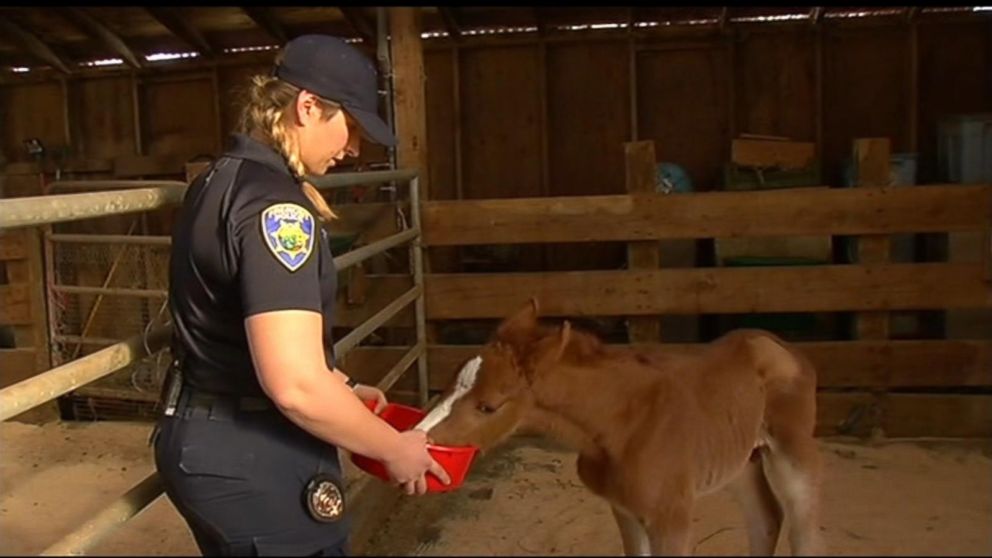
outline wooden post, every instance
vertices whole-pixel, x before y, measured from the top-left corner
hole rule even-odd
[[[392,65],[393,109],[395,132],[398,141],[396,149],[397,168],[416,168],[419,172],[419,196],[421,200],[430,200],[430,187],[428,165],[425,89],[425,77],[421,31],[421,9],[417,7],[389,7],[390,58]],[[390,512],[398,498],[396,491],[383,490],[381,485],[372,483],[370,491],[352,499],[356,516],[352,526],[351,544],[363,544]],[[436,342],[436,331],[429,322],[426,327],[426,340],[428,345]],[[359,554],[364,548],[356,545],[348,550],[352,553]],[[425,273],[429,272],[430,259],[426,257],[423,264]]]
[[[815,130],[816,156],[821,165],[823,161],[823,142],[824,138],[823,123],[823,93],[824,85],[823,81],[824,67],[823,44],[823,33],[822,26],[816,25],[814,28],[814,55],[815,75],[814,80],[815,102]]]
[[[26,228],[13,234],[21,236],[26,258],[7,262],[7,272],[10,283],[26,285],[29,290],[30,324],[14,328],[16,346],[34,349],[34,368],[32,376],[50,369],[48,322],[46,313],[44,283],[44,269],[42,259],[42,246],[39,228]],[[53,400],[13,417],[16,421],[32,423],[42,423],[59,419],[57,401]]]
[[[397,166],[402,169],[415,168],[419,170],[419,195],[422,202],[431,199],[427,134],[425,87],[425,73],[423,57],[421,9],[413,7],[391,7],[389,12],[390,50],[392,64],[395,130],[397,139]],[[438,337],[437,327],[429,321],[426,325],[426,339],[428,345],[437,343]],[[430,281],[432,255],[429,249],[423,262],[425,281]],[[460,131],[460,113],[456,125]]]
[[[624,143],[627,192],[633,195],[651,194],[655,192],[656,159],[654,141],[640,141]],[[628,242],[628,268],[632,270],[658,269],[660,252],[658,240]],[[658,317],[629,317],[628,322],[628,340],[632,343],[641,343],[660,342],[660,322]]]
[[[453,120],[454,130],[455,183],[456,199],[460,200],[464,199],[463,172],[462,141],[462,123],[460,73],[461,62],[460,61],[460,49],[457,43],[452,46],[452,62],[453,112],[454,116]]]
[[[538,68],[538,131],[540,138],[540,194],[543,198],[550,196],[550,172],[548,126],[548,104],[547,83],[548,79],[547,52],[547,43],[542,39],[537,44]],[[552,255],[553,247],[543,244],[540,248],[540,258],[542,269],[548,270]]]
[[[421,9],[412,7],[391,7],[389,20],[391,40],[391,57],[393,65],[393,74],[395,130],[398,141],[397,150],[397,167],[402,168],[417,168],[420,172],[420,194],[424,200],[430,199],[429,177],[427,173],[428,163],[425,91],[425,77],[421,33]]]
[[[918,129],[919,125],[918,121],[919,99],[919,64],[918,41],[918,25],[915,19],[910,23],[909,34],[909,57],[908,62],[909,70],[909,91],[908,114],[909,142],[908,151],[912,153],[916,153],[918,149],[918,138],[919,134]]]
[[[853,149],[857,175],[856,183],[857,187],[880,188],[886,186],[889,180],[891,144],[889,138],[868,138],[855,140]],[[884,311],[863,312],[856,314],[856,330],[858,340],[881,340],[888,339],[890,335],[890,326],[889,313]],[[890,260],[890,237],[886,235],[865,235],[858,238],[858,262],[863,265],[882,264]],[[891,370],[886,370],[882,387],[872,391],[875,401],[875,409],[879,412],[885,408],[885,397]],[[872,438],[881,435],[880,426],[883,418],[877,415],[870,418],[873,424]]]
[[[738,102],[736,88],[737,48],[737,36],[736,29],[732,28],[723,32],[726,48],[727,64],[729,69],[728,90],[728,100],[729,124],[727,127],[728,137],[725,143],[725,148],[724,157],[729,159],[731,146],[733,141],[737,136],[739,125],[737,120],[739,111],[737,105]]]
[[[421,9],[417,7],[389,7],[390,56],[392,64],[393,106],[395,133],[398,141],[396,149],[397,168],[416,168],[419,172],[419,196],[421,200],[430,200],[430,189],[428,163],[425,88],[425,77],[421,31]],[[352,526],[351,544],[363,544],[391,511],[398,497],[396,490],[383,490],[381,484],[372,483],[368,492],[353,498],[355,516]],[[436,331],[429,322],[426,327],[426,340],[428,345],[436,342]],[[356,545],[348,550],[352,553],[359,554],[364,548]],[[423,264],[425,273],[429,272],[430,259],[426,257]]]
[[[132,114],[134,126],[135,152],[136,155],[144,155],[144,145],[141,121],[141,106],[140,101],[141,89],[138,75],[133,70],[130,72],[131,82],[131,93],[132,97],[131,101]]]
[[[213,99],[213,106],[215,113],[214,123],[215,129],[215,146],[218,156],[224,149],[226,132],[223,125],[223,108],[221,100],[221,93],[219,72],[218,68],[214,66],[210,75]]]
[[[637,50],[635,46],[633,35],[629,33],[627,42],[628,52],[628,73],[629,101],[630,107],[629,111],[630,124],[630,137],[632,142],[638,141],[638,108],[637,103],[638,99],[637,90]]]

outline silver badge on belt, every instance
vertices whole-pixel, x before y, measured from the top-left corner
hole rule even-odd
[[[335,522],[343,516],[344,510],[344,499],[341,491],[331,475],[319,474],[311,479],[307,485],[304,494],[308,510],[313,518],[322,522]]]

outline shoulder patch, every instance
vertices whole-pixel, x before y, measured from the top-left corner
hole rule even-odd
[[[308,259],[313,250],[315,238],[315,219],[309,211],[301,206],[293,203],[280,203],[268,206],[261,214],[261,222],[262,234],[266,244],[270,251],[279,262],[290,271],[294,272],[302,266]]]

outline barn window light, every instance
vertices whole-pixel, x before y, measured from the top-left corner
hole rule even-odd
[[[720,20],[716,19],[695,19],[691,20],[680,21],[676,23],[683,25],[707,25],[716,23]]]
[[[425,39],[436,38],[440,38],[447,37],[449,34],[443,31],[435,31],[431,32],[425,32],[421,33],[421,38]]]
[[[904,12],[900,9],[879,9],[881,10],[863,11],[853,11],[831,12],[824,13],[824,18],[860,18],[874,16],[896,15]]]
[[[11,67],[10,70],[15,73],[25,73],[30,72],[30,68],[28,67]]]
[[[107,59],[102,59],[84,62],[79,65],[86,67],[99,67],[104,66],[119,65],[124,63],[123,59],[117,58],[111,58]]]
[[[992,11],[992,6],[975,6],[977,7],[973,7],[973,11],[976,12],[988,11]]]
[[[655,27],[659,26],[659,22],[653,21],[650,21],[646,22],[637,22],[633,25],[636,27],[642,28],[649,27]]]
[[[597,24],[591,24],[590,27],[592,29],[619,29],[628,27],[626,23],[599,23]]]
[[[928,13],[956,13],[974,11],[982,11],[972,7],[930,7],[921,9]]]
[[[278,45],[262,45],[260,46],[236,47],[229,48],[225,48],[223,51],[226,53],[235,53],[252,52],[274,50],[278,48]]]
[[[556,26],[556,29],[560,30],[573,31],[598,30],[607,29],[625,29],[628,27],[628,23],[595,23],[593,24],[580,24]]]
[[[810,16],[807,12],[802,14],[784,14],[761,16],[753,16],[737,17],[731,18],[732,21],[737,22],[771,22],[778,21],[801,20],[809,19]]]
[[[536,26],[528,26],[526,27],[500,27],[492,28],[472,29],[466,30],[461,33],[464,35],[485,35],[506,34],[532,32],[538,31]]]
[[[156,53],[145,56],[146,60],[151,62],[158,61],[191,58],[199,56],[199,52],[181,52],[179,53]]]

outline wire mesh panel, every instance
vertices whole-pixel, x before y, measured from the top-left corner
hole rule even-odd
[[[50,237],[52,260],[48,292],[52,323],[52,358],[56,365],[74,360],[129,337],[145,333],[169,320],[167,300],[169,253],[171,247],[160,238],[135,236],[131,234],[58,234]],[[147,399],[150,404],[158,393],[171,357],[167,350],[139,361],[109,376],[80,389],[70,397],[74,415],[96,418],[113,418],[105,415],[122,415],[114,418],[132,418],[149,414],[132,406]],[[94,406],[94,400],[110,406],[101,413]],[[133,225],[127,232],[134,233]]]

